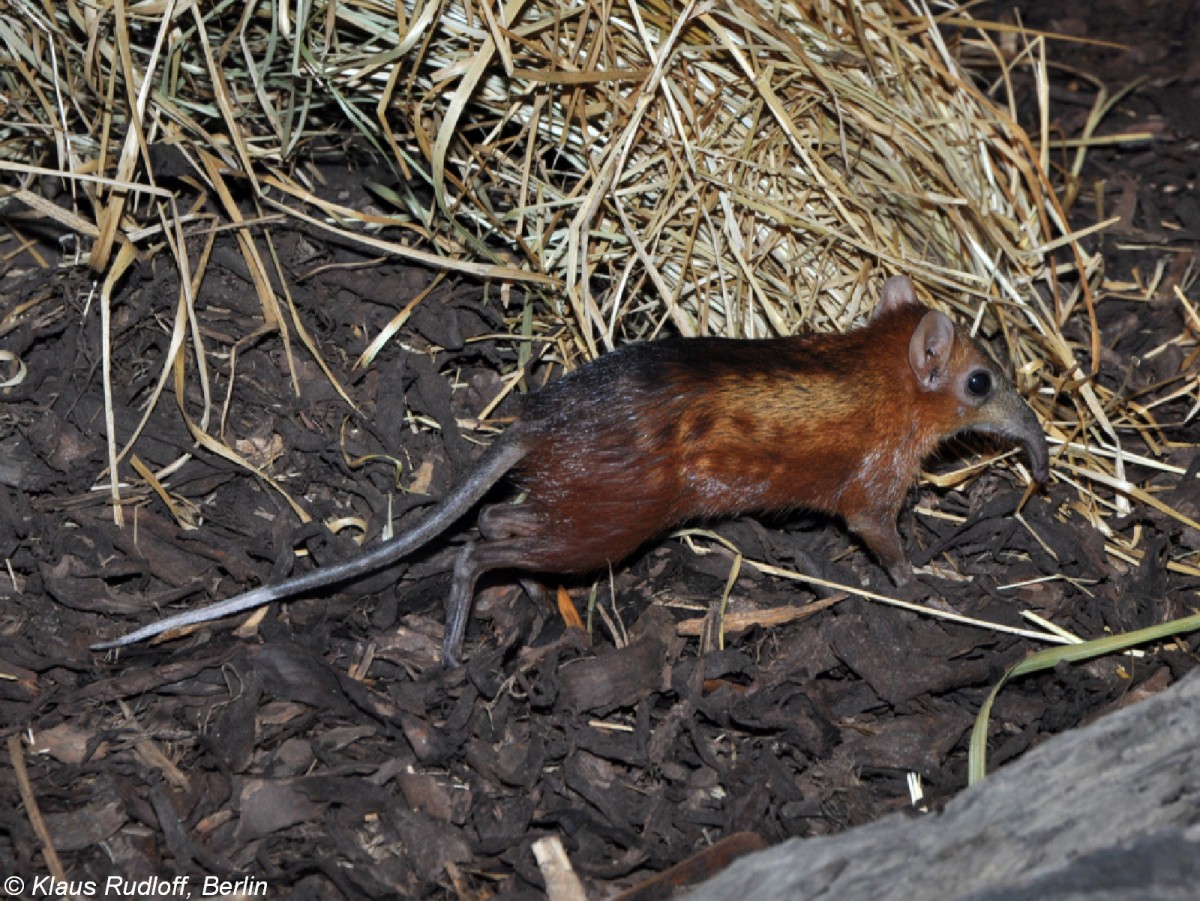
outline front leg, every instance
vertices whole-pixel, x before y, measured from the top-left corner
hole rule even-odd
[[[847,525],[865,543],[887,570],[893,582],[899,587],[905,587],[913,581],[912,567],[907,558],[896,524],[896,513],[883,513],[881,514],[863,514],[847,519]]]

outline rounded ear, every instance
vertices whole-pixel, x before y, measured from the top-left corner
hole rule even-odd
[[[918,304],[913,283],[907,276],[897,275],[888,279],[883,286],[880,301],[873,315],[878,316],[904,306]]]
[[[950,355],[953,347],[955,332],[952,321],[941,311],[930,311],[920,321],[914,331],[909,346],[909,362],[919,384],[924,390],[935,390],[943,386],[947,380]]]

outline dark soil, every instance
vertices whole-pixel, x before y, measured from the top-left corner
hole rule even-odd
[[[380,264],[299,229],[271,230],[300,317],[360,412],[352,410],[293,336],[295,384],[277,334],[236,347],[236,392],[223,412],[234,341],[258,328],[262,314],[232,239],[218,241],[202,293],[201,335],[226,367],[211,373],[214,412],[234,448],[274,477],[313,517],[303,525],[278,492],[194,442],[168,388],[134,449],[141,465],[161,474],[172,508],[124,461],[125,528],[117,528],[100,476],[106,465],[99,301],[82,271],[38,265],[31,253],[6,253],[0,263],[0,346],[23,360],[28,377],[0,395],[0,725],[23,764],[49,838],[36,833],[13,766],[0,769],[0,875],[45,876],[48,840],[71,881],[176,877],[265,880],[270,895],[304,897],[539,897],[544,884],[531,845],[556,835],[595,898],[637,885],[732,835],[685,878],[753,845],[844,830],[910,804],[908,773],[920,775],[929,807],[965,786],[967,735],[983,698],[1006,668],[1040,646],[1029,640],[836,597],[810,617],[727,635],[724,649],[705,649],[689,630],[723,592],[734,559],[669,538],[599,579],[563,583],[591,628],[590,638],[501,578],[481,592],[468,634],[468,665],[446,672],[436,663],[451,563],[471,523],[400,566],[327,595],[274,606],[248,630],[237,617],[170,642],[101,656],[87,647],[179,607],[221,598],[356,554],[356,528],[335,535],[323,524],[351,516],[375,543],[388,522],[403,531],[470,466],[487,434],[470,428],[517,363],[517,345],[494,337],[522,302],[461,278],[441,282],[370,370],[355,369],[343,348],[361,349],[436,274],[392,262]],[[1191,352],[1176,287],[1199,309],[1200,197],[1197,193],[1200,11],[1189,3],[1024,3],[1028,26],[1126,43],[1126,51],[1053,43],[1055,130],[1078,135],[1100,84],[1113,92],[1140,78],[1100,131],[1152,132],[1153,142],[1089,150],[1072,212],[1076,226],[1117,214],[1122,221],[1091,243],[1103,251],[1108,281],[1099,313],[1105,344],[1099,378],[1130,393],[1149,391]],[[1106,525],[1141,552],[1141,564],[1122,562],[1079,509],[1077,489],[1060,479],[1013,516],[1024,489],[1010,471],[997,466],[961,493],[918,485],[900,527],[920,574],[918,598],[1015,627],[1029,608],[1083,638],[1134,629],[1193,612],[1200,583],[1168,566],[1189,554],[1194,569],[1200,536],[1141,506]],[[1001,694],[992,720],[992,765],[1173,681],[1197,664],[1185,644],[1173,644],[1017,681]],[[138,265],[114,298],[112,383],[120,440],[133,435],[167,353],[179,273],[160,260]],[[835,523],[804,517],[788,522],[733,521],[715,529],[750,558],[888,592],[891,584],[867,553]],[[1193,393],[1157,406],[1153,440],[1186,473],[1156,476],[1160,498],[1197,517],[1200,434]],[[742,567],[732,595],[733,610],[800,607],[815,599],[807,588]],[[327,193],[364,205],[362,182],[379,174],[353,164],[327,168]],[[184,404],[193,419],[204,411],[194,370]],[[522,391],[556,374],[532,364]],[[62,250],[49,241],[34,248],[54,263]],[[669,889],[652,882],[643,897],[662,897]]]

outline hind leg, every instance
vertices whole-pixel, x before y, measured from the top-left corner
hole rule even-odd
[[[460,665],[466,627],[474,597],[476,583],[481,575],[494,569],[522,569],[528,562],[531,550],[526,538],[512,538],[469,544],[463,547],[456,562],[447,607],[446,623],[441,656],[443,666],[450,668]]]
[[[490,542],[497,542],[508,539],[527,538],[537,538],[542,535],[543,526],[541,521],[530,506],[511,504],[487,506],[479,512],[476,526],[485,539]],[[519,577],[519,581],[526,594],[536,603],[545,606],[549,603],[548,592],[543,584],[527,576]]]
[[[494,541],[522,537],[531,537],[540,533],[542,526],[541,522],[530,506],[514,504],[485,506],[480,512],[477,519],[477,525],[480,532],[487,541]]]

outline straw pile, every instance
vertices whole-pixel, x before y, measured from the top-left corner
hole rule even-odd
[[[0,1],[0,81],[8,106],[0,128],[0,165],[19,200],[83,238],[89,264],[101,275],[104,310],[134,251],[172,253],[181,274],[180,310],[196,301],[186,295],[195,265],[182,251],[186,234],[211,230],[214,217],[235,227],[270,327],[285,320],[253,241],[258,216],[281,215],[444,270],[515,283],[541,298],[543,323],[570,326],[563,356],[589,356],[621,342],[672,331],[753,336],[848,327],[867,313],[884,276],[909,272],[937,305],[954,309],[1001,344],[1059,448],[1056,472],[1074,472],[1089,516],[1121,510],[1129,494],[1117,426],[1147,424],[1144,414],[1088,382],[1100,351],[1091,288],[1100,262],[1080,251],[1046,175],[1047,158],[955,61],[964,46],[986,57],[1002,98],[1010,65],[1036,64],[1036,54],[1006,59],[981,31],[964,45],[964,14],[946,2],[941,25],[920,0],[720,0],[643,0],[610,6],[542,0],[487,4],[315,0],[310,4],[188,4],[173,0],[106,6]],[[349,127],[393,167],[399,186],[387,212],[339,208],[313,189],[304,165],[345,141]],[[180,153],[201,201],[184,211],[155,182],[163,144]],[[69,207],[43,201],[31,176],[48,169],[71,186]],[[544,335],[552,326],[515,322],[512,329]],[[1070,322],[1088,337],[1082,346],[1063,337]],[[180,315],[176,355],[189,340]],[[254,210],[234,201],[248,186]],[[192,425],[199,441],[210,442],[203,422]],[[113,491],[120,456],[113,444]]]

